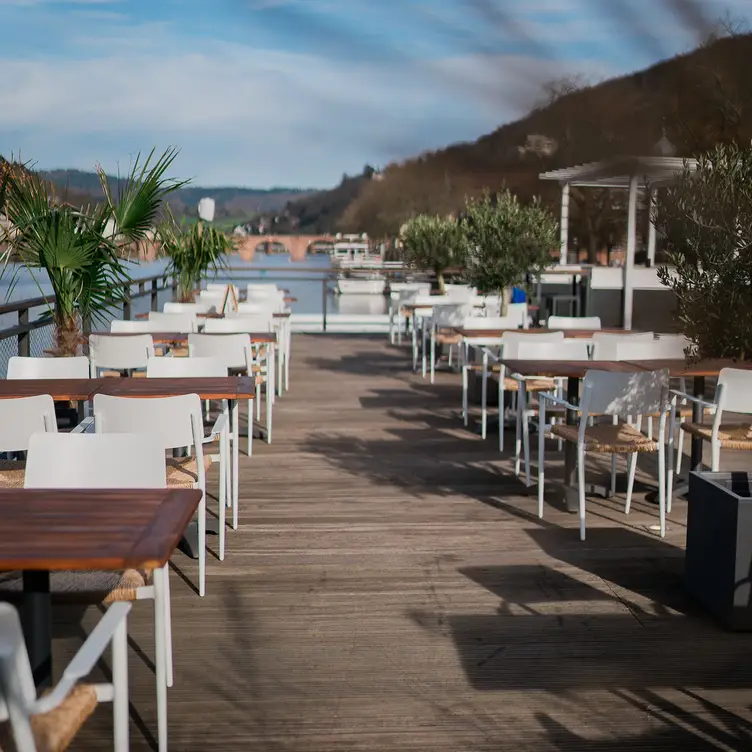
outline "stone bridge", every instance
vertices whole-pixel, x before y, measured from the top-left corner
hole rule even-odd
[[[301,261],[305,260],[310,246],[317,242],[334,243],[336,239],[332,236],[322,235],[253,235],[249,236],[236,238],[239,254],[244,261],[251,261],[257,249],[265,243],[276,243],[282,245],[287,251],[293,261]]]

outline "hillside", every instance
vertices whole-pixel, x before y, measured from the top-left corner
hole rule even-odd
[[[191,217],[195,215],[198,201],[206,195],[216,200],[216,221],[229,220],[239,223],[250,220],[255,214],[281,211],[290,201],[313,195],[314,190],[285,188],[259,189],[232,187],[206,188],[190,185],[177,191],[171,196],[170,205],[174,214],[179,217]],[[98,175],[94,172],[69,169],[39,171],[40,175],[54,184],[60,193],[66,196],[71,203],[80,203],[86,200],[96,200],[102,196]],[[117,181],[113,177],[110,184],[115,188]]]
[[[539,194],[556,210],[558,206],[558,187],[538,180],[539,172],[618,155],[642,155],[652,153],[663,132],[674,145],[678,156],[691,156],[721,141],[737,140],[748,143],[752,137],[752,78],[748,70],[752,52],[752,34],[740,34],[713,40],[690,53],[661,62],[641,72],[573,90],[566,80],[548,86],[549,101],[523,118],[503,126],[472,143],[456,145],[387,167],[375,180],[359,180],[357,194],[340,214],[342,187],[292,202],[285,210],[292,224],[303,216],[312,228],[325,220],[328,229],[365,231],[374,236],[395,235],[404,221],[417,212],[449,213],[460,210],[466,196],[505,184],[524,198]],[[614,203],[622,198],[607,191],[573,191],[572,234],[591,248],[612,242]]]

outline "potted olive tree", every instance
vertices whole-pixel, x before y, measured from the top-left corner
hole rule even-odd
[[[14,258],[21,262],[11,274],[15,275],[24,266],[42,290],[42,283],[48,279],[54,293],[54,301],[50,301],[48,315],[54,326],[54,356],[75,356],[82,342],[82,325],[84,321],[103,320],[107,312],[126,302],[131,278],[121,258],[130,246],[146,241],[168,194],[183,184],[165,176],[178,152],[170,148],[157,158],[153,151],[143,160],[138,155],[128,176],[120,181],[115,195],[103,170],[97,167],[104,199],[96,206],[80,208],[57,202],[50,186],[35,173],[20,165],[10,165],[3,172],[0,191],[10,231],[5,232],[5,259]],[[3,273],[10,267],[3,265]]]
[[[512,286],[525,285],[527,274],[536,275],[551,264],[551,251],[557,245],[557,221],[536,199],[529,204],[523,204],[507,188],[494,196],[486,192],[482,197],[467,201],[462,223],[468,246],[466,279],[483,293],[500,295],[502,302],[502,316],[506,313]]]
[[[169,258],[168,271],[176,276],[178,283],[178,297],[181,302],[194,302],[196,290],[200,288],[201,281],[210,271],[215,274],[223,267],[226,255],[233,252],[235,248],[234,241],[227,235],[210,224],[205,224],[201,219],[187,228],[178,226],[171,214],[168,221],[159,230],[158,235],[162,253]]]
[[[420,269],[432,271],[436,276],[439,292],[443,294],[445,290],[444,272],[451,267],[464,267],[466,255],[466,238],[461,224],[451,217],[446,217],[427,215],[419,215],[406,222],[401,231],[402,259],[410,266]]]
[[[658,270],[661,281],[676,294],[678,327],[693,344],[688,354],[691,360],[719,358],[742,361],[752,358],[752,148],[733,145],[721,145],[699,158],[695,172],[686,166],[676,183],[666,189],[657,206],[656,229],[661,234],[669,265]],[[686,590],[731,628],[752,630],[752,583],[749,576],[752,559],[752,474],[742,471],[726,472],[692,472],[690,476],[685,563]]]

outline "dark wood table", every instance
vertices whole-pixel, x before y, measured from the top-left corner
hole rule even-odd
[[[65,570],[95,570],[154,569],[162,566],[168,561],[199,504],[201,497],[200,490],[178,489],[114,490],[0,489],[0,504],[3,520],[0,526],[0,570],[22,570],[23,586],[21,616],[28,653],[37,687],[50,686],[52,681],[50,572]]]
[[[567,379],[567,401],[575,405],[579,404],[580,381],[589,369],[616,372],[667,370],[672,378],[693,378],[692,395],[704,399],[705,377],[717,377],[723,368],[739,368],[752,371],[752,362],[725,360],[708,360],[690,364],[684,359],[660,359],[625,361],[558,361],[501,359],[503,363],[511,372],[526,376],[536,376],[559,377]],[[565,443],[565,483],[568,512],[578,512],[577,496],[572,491],[576,484],[576,447],[569,442]],[[690,470],[702,469],[703,439],[692,436]],[[704,411],[700,405],[693,404],[693,423],[703,423]],[[575,425],[578,416],[572,411],[567,411],[567,423]],[[686,493],[688,487],[684,484],[673,489],[676,496]]]

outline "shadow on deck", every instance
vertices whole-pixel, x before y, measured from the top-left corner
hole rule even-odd
[[[169,694],[171,748],[183,750],[335,751],[544,750],[548,751],[752,749],[752,665],[749,660],[750,636],[726,633],[685,597],[681,582],[686,506],[676,504],[665,541],[649,531],[657,510],[638,493],[630,517],[623,516],[623,498],[589,500],[588,541],[579,542],[577,523],[552,496],[543,520],[537,519],[535,499],[512,474],[509,455],[499,456],[495,434],[485,441],[461,425],[459,378],[442,372],[433,386],[410,372],[407,351],[388,347],[382,337],[295,336],[290,391],[276,404],[274,444],[256,443],[253,458],[241,457],[241,527],[229,535],[226,561],[210,558],[206,597],[200,600],[180,577],[172,577],[176,684]],[[131,699],[142,723],[132,727],[132,750],[150,748],[143,729],[155,727],[153,673],[136,653],[131,654]],[[154,653],[150,605],[136,604],[131,622],[132,639],[149,657]],[[78,749],[102,749],[108,745],[110,720],[105,705],[87,727]],[[173,563],[190,581],[196,577],[196,563],[177,553]],[[74,636],[59,640],[60,656],[78,646]],[[653,487],[648,464],[640,490]],[[83,621],[89,629],[97,617],[90,612]],[[59,628],[74,616],[60,613]]]

